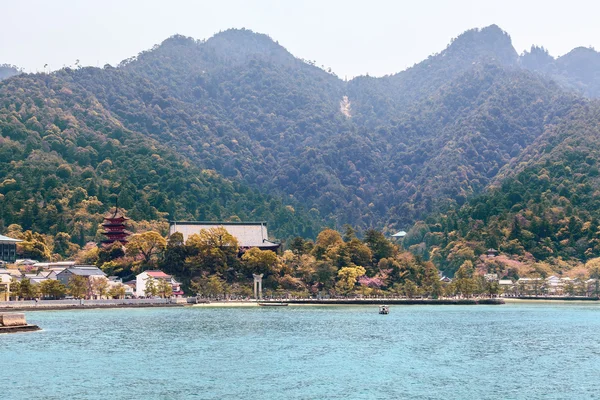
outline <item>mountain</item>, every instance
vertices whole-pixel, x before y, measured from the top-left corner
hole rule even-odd
[[[488,221],[493,215],[510,223],[514,204],[502,202],[493,210],[485,208],[491,196],[501,196],[498,188],[517,186],[522,168],[543,160],[540,152],[557,148],[555,157],[569,157],[569,149],[551,134],[560,126],[564,132],[580,132],[579,128],[596,122],[581,109],[596,104],[581,95],[593,96],[595,76],[585,64],[595,59],[592,52],[577,50],[556,60],[539,47],[519,57],[507,33],[495,26],[465,31],[441,52],[402,72],[381,78],[360,77],[347,82],[293,55],[269,37],[246,30],[227,30],[203,42],[177,35],[115,67],[64,69],[51,74],[22,75],[0,83],[0,136],[6,156],[0,159],[0,175],[3,211],[1,224],[17,223],[51,233],[73,228],[78,210],[97,200],[87,220],[95,222],[117,193],[132,217],[144,220],[176,219],[267,219],[280,237],[313,236],[322,224],[339,228],[347,223],[360,228],[375,227],[386,231],[407,228],[419,220],[406,242],[427,257],[450,256],[452,248],[446,248],[455,226],[470,227],[472,207]],[[78,243],[96,236],[96,226],[90,221]],[[56,218],[52,205],[66,222],[63,226],[52,226]],[[42,210],[49,222],[41,225],[33,216]],[[566,187],[560,172],[548,178]],[[473,254],[480,254],[486,241],[481,239]],[[453,221],[442,231],[442,221]],[[509,225],[496,224],[499,232]],[[456,243],[467,241],[465,233]]]
[[[555,59],[543,47],[532,46],[531,50],[525,53],[520,57],[519,61],[522,66],[533,71],[540,72],[560,83],[564,87],[576,91],[586,96],[595,98],[600,97],[600,53],[591,48],[579,47],[562,56]]]
[[[180,219],[219,220],[223,219],[244,220],[253,219],[268,220],[273,223],[275,233],[285,237],[293,235],[315,235],[310,219],[299,207],[296,211],[290,204],[219,176],[214,171],[200,169],[163,144],[126,128],[91,95],[80,87],[73,86],[57,75],[35,74],[16,77],[0,85],[0,98],[3,105],[0,113],[0,225],[20,224],[24,228],[53,235],[68,231],[73,242],[82,245],[89,240],[101,239],[98,224],[118,195],[120,207],[125,208],[131,218],[139,222],[157,220]]]

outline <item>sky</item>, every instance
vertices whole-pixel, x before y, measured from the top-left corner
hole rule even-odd
[[[0,0],[3,17],[0,26],[0,62],[16,65],[28,72],[44,71],[45,64],[50,71],[75,65],[76,61],[85,66],[115,65],[177,33],[205,40],[220,31],[232,28],[245,28],[269,35],[297,57],[316,61],[317,65],[332,69],[338,76],[350,78],[360,75],[383,76],[401,71],[444,49],[451,39],[468,29],[496,24],[510,34],[517,52],[521,53],[534,44],[544,46],[554,56],[561,56],[577,46],[590,46],[600,49],[600,25],[596,21],[600,11],[600,3],[592,1],[482,0],[422,0],[404,1],[372,0],[368,1],[340,0],[195,0]]]

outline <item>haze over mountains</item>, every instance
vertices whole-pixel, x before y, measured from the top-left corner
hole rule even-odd
[[[596,208],[599,108],[597,101],[588,99],[600,95],[600,55],[592,49],[578,48],[556,60],[538,46],[519,56],[512,46],[509,35],[496,26],[466,31],[441,52],[403,72],[381,78],[359,77],[347,82],[315,66],[296,58],[267,36],[244,30],[227,30],[203,42],[177,35],[116,67],[66,69],[50,74],[21,74],[0,82],[0,227],[15,223],[53,233],[79,225],[80,243],[97,235],[96,219],[111,205],[111,196],[118,195],[132,216],[140,220],[173,219],[267,219],[280,237],[296,235],[313,236],[320,225],[370,227],[387,230],[410,228],[417,220],[427,220],[407,240],[429,255],[436,248],[445,250],[453,239],[477,241],[483,246],[520,240],[524,251],[534,251],[540,259],[557,256],[583,258],[599,254],[600,248],[577,248],[578,239],[598,234],[589,230],[558,234],[571,217],[583,223],[598,217]],[[477,232],[473,222],[493,218],[494,224],[493,242],[463,234],[447,237],[458,227]],[[551,224],[542,232],[530,231],[532,203],[542,204],[534,216]],[[508,237],[516,218],[532,236],[525,239]]]

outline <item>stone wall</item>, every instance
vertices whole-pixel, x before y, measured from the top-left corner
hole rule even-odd
[[[0,314],[0,326],[20,326],[27,325],[25,317],[25,315],[21,313],[7,313],[3,314]]]

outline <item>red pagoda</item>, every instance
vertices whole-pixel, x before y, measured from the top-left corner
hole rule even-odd
[[[129,220],[129,218],[126,218],[123,214],[118,208],[118,204],[116,202],[114,213],[110,214],[104,218],[104,222],[102,225],[105,230],[101,233],[108,238],[102,241],[102,245],[108,246],[117,241],[118,241],[124,245],[128,243],[127,238],[130,235],[126,228],[125,222]]]

